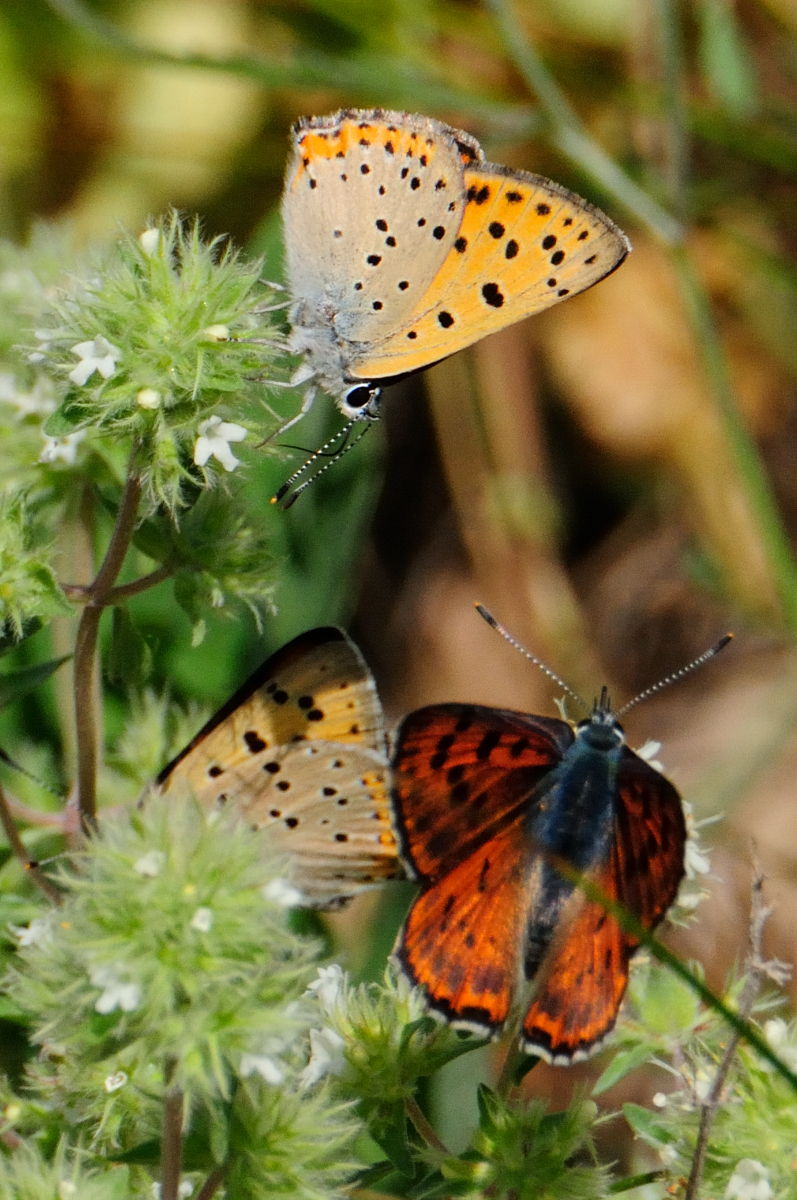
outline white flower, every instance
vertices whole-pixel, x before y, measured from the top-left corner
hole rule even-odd
[[[635,752],[653,768],[663,774],[664,769],[662,763],[658,760],[655,757],[662,748],[662,744],[658,741],[650,739]]]
[[[210,907],[202,906],[197,908],[190,922],[190,927],[202,933],[209,933],[213,925],[213,913]]]
[[[18,419],[23,420],[30,416],[44,417],[54,412],[57,406],[52,394],[49,382],[42,378],[37,380],[31,392],[27,393],[17,392],[12,402],[16,405]]]
[[[156,254],[159,248],[161,239],[160,231],[156,228],[147,228],[138,236],[138,242],[145,254],[151,257]]]
[[[305,995],[316,997],[326,1015],[331,1015],[340,1004],[347,984],[346,974],[338,964],[333,964],[328,967],[318,967],[318,979],[310,983],[306,990]]]
[[[107,1093],[111,1094],[119,1090],[127,1084],[128,1080],[128,1075],[123,1071],[119,1071],[109,1076],[104,1080],[104,1088]]]
[[[27,359],[30,363],[38,363],[44,361],[47,352],[50,348],[50,339],[51,335],[49,331],[34,330],[34,335],[40,343],[40,349],[32,352],[28,354]]]
[[[78,431],[61,438],[44,435],[45,445],[39,457],[39,463],[53,463],[60,459],[72,466],[76,460],[78,446],[86,436],[86,430],[76,430]]]
[[[10,925],[9,927],[14,935],[18,938],[19,947],[38,946],[43,946],[50,940],[52,932],[50,920],[46,918],[35,918],[25,927]]]
[[[653,1095],[652,1100],[653,1106],[660,1109],[665,1107],[667,1103],[667,1097],[663,1092],[658,1092]]]
[[[685,845],[684,866],[687,879],[693,879],[699,875],[704,875],[710,872],[710,861],[699,845],[696,838],[688,837]]]
[[[143,876],[153,878],[158,876],[161,872],[166,862],[166,855],[163,851],[152,850],[140,857],[133,865],[134,871]]]
[[[346,1064],[343,1052],[346,1043],[334,1030],[325,1027],[320,1029],[311,1029],[309,1034],[310,1038],[311,1056],[308,1064],[300,1074],[299,1080],[301,1089],[310,1088],[327,1074],[339,1076],[343,1073]]]
[[[241,1059],[239,1073],[242,1079],[257,1073],[269,1084],[277,1085],[283,1082],[285,1075],[282,1069],[274,1059],[266,1055],[256,1055],[245,1053]]]
[[[303,898],[301,893],[284,878],[276,878],[263,887],[262,892],[264,899],[281,907],[289,908],[301,906]]]
[[[200,423],[193,458],[195,465],[204,466],[213,455],[227,471],[233,471],[240,462],[231,451],[229,443],[243,441],[247,436],[248,430],[237,424],[223,421],[220,417],[214,415]]]
[[[135,1011],[141,1000],[141,991],[137,984],[121,981],[113,967],[100,967],[94,969],[90,974],[90,980],[93,985],[103,989],[101,994],[95,1003],[94,1007],[96,1012],[106,1015],[114,1011],[118,1008],[125,1012]]]
[[[97,335],[93,340],[80,343],[70,348],[72,353],[76,353],[81,361],[73,368],[68,377],[72,382],[79,386],[84,385],[94,372],[98,371],[104,379],[108,379],[114,374],[116,362],[122,358],[122,351],[110,343],[101,335]]]
[[[220,324],[217,324],[206,327],[203,332],[204,336],[210,340],[217,341],[228,341],[230,336],[229,329],[226,325]]]
[[[737,1163],[729,1180],[725,1192],[725,1200],[770,1200],[773,1194],[769,1179],[769,1172],[759,1161],[745,1157]]]
[[[136,402],[142,408],[148,410],[157,410],[160,405],[160,394],[157,390],[147,387],[142,389],[137,393]]]

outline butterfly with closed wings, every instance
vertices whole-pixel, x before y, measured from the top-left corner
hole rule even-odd
[[[329,626],[302,633],[262,665],[157,778],[154,792],[167,797],[188,793],[208,808],[232,807],[257,831],[263,831],[264,853],[285,860],[287,882],[305,905],[320,908],[337,908],[354,895],[402,872],[389,814],[389,774],[382,711],[371,674],[355,644],[341,630]]]
[[[380,109],[340,111],[329,116],[304,118],[295,125],[282,205],[291,324],[290,349],[305,358],[292,382],[309,384],[301,412],[281,427],[285,431],[310,408],[318,385],[329,393],[350,422],[377,419],[381,389],[390,382],[431,365],[487,335],[582,292],[615,270],[631,250],[626,236],[603,213],[567,189],[543,177],[486,162],[481,146],[471,135],[428,117]]]

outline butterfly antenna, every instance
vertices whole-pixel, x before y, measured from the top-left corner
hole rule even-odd
[[[320,469],[301,483],[282,505],[283,510],[287,511],[296,501],[301,493],[320,478],[336,462],[355,447],[368,431],[372,422],[365,423],[360,433],[354,439],[348,440],[351,427],[355,422],[351,422],[349,426],[344,430],[347,439]],[[326,443],[282,486],[272,499],[272,503],[279,502],[289,489],[292,483],[314,462],[320,457],[330,443]]]
[[[673,683],[678,681],[716,656],[733,638],[733,634],[728,633],[709,649],[681,669],[670,675],[665,677],[654,685],[646,689],[626,704],[615,714],[618,718],[639,703]]]
[[[272,498],[270,503],[278,503],[297,479],[301,477],[310,466],[320,458],[330,454],[333,460],[338,453],[343,453],[355,421],[350,421],[345,427],[315,451],[309,452],[309,457],[281,486]],[[342,437],[342,441],[336,450],[330,451],[329,448],[336,445]],[[304,449],[300,447],[286,447],[289,448]]]
[[[550,668],[534,655],[525,649],[492,615],[482,604],[477,602],[475,606],[481,617],[493,628],[511,645],[532,662],[547,676],[556,683],[582,707],[586,713],[590,712],[589,707],[575,691]]]

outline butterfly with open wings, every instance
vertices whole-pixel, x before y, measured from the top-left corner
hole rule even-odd
[[[675,899],[684,871],[686,828],[680,796],[670,781],[629,748],[605,689],[588,717],[575,727],[562,720],[471,704],[439,704],[412,712],[399,726],[393,758],[393,800],[401,857],[421,888],[397,941],[394,954],[410,982],[424,987],[430,1007],[460,1027],[496,1036],[520,1015],[520,1041],[525,1051],[564,1065],[595,1053],[614,1026],[639,940],[597,896],[622,907],[648,931],[655,929]],[[643,694],[654,691],[717,653],[729,636],[680,672]],[[592,885],[589,897],[576,881],[580,874]],[[481,614],[511,641],[506,632],[480,607]]]

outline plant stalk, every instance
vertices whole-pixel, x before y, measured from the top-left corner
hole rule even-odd
[[[103,610],[109,603],[114,583],[124,562],[135,526],[141,493],[141,484],[131,459],[128,474],[111,538],[101,566],[89,589],[89,596],[82,613],[77,634],[74,659],[74,691],[77,746],[77,765],[78,802],[83,832],[90,835],[96,821],[97,728],[97,701],[94,688],[94,676],[99,626]]]
[[[41,870],[38,865],[29,858],[14,821],[4,790],[0,784],[0,821],[13,852],[33,881],[50,900],[59,905],[63,902],[60,892]]]
[[[183,1122],[184,1099],[182,1089],[176,1087],[168,1089],[165,1096],[162,1129],[161,1173],[161,1200],[178,1200],[182,1158]]]

